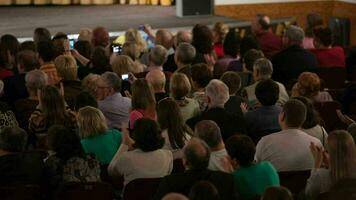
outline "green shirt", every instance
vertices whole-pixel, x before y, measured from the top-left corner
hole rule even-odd
[[[231,174],[233,174],[236,186],[242,200],[247,200],[256,198],[258,196],[262,195],[265,189],[270,186],[278,186],[280,185],[278,173],[277,172],[270,162],[265,162],[265,161],[253,165],[248,167],[242,167]]]
[[[88,138],[81,139],[81,143],[86,153],[91,153],[95,154],[97,160],[99,160],[101,164],[109,164],[117,151],[122,141],[121,132],[115,129],[109,129],[108,131],[103,134]]]

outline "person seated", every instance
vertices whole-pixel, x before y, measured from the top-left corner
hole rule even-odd
[[[223,46],[224,42],[229,31],[229,27],[228,25],[223,23],[224,22],[219,22],[215,23],[212,29],[214,45],[214,49],[215,53],[219,59],[225,56],[225,50]]]
[[[161,135],[161,131],[157,123],[151,119],[141,118],[136,121],[131,140],[128,130],[126,128],[122,128],[123,133],[122,136],[122,143],[108,167],[108,172],[110,176],[115,177],[124,176],[124,185],[126,185],[132,180],[140,178],[156,178],[163,177],[171,173],[173,166],[173,156],[171,151],[162,148],[164,144],[164,139]],[[128,150],[133,148],[133,150]]]
[[[48,141],[49,149],[54,152],[46,159],[45,164],[46,175],[49,180],[49,185],[50,189],[56,189],[59,185],[63,183],[74,182],[100,182],[100,166],[97,160],[86,155],[80,141],[79,135],[76,132],[61,125],[55,125],[50,127],[48,131]]]
[[[270,186],[278,186],[280,185],[278,174],[276,170],[269,161],[264,161],[255,163],[254,160],[255,150],[255,145],[250,137],[243,135],[236,135],[228,139],[226,143],[226,148],[229,155],[231,159],[231,162],[233,169],[232,175],[233,174],[236,185],[236,189],[239,193],[241,199],[248,200],[255,199],[263,194],[265,189]]]
[[[62,77],[62,81],[61,82],[63,85],[64,92],[64,96],[65,100],[70,108],[73,110],[74,108],[74,102],[76,97],[82,90],[81,82],[79,80],[77,76],[77,67],[76,60],[70,55],[59,55],[54,61],[58,74]]]
[[[259,82],[255,89],[255,94],[259,103],[261,106],[253,110],[244,113],[244,119],[245,117],[248,133],[248,134],[256,144],[263,136],[265,136],[274,132],[280,131],[281,128],[278,122],[278,118],[279,114],[283,109],[278,105],[276,105],[278,99],[279,93],[279,88],[275,81],[270,79],[266,79]]]
[[[293,200],[293,196],[289,189],[282,186],[276,187],[278,186],[272,186],[267,188],[266,188],[261,198],[261,200],[277,200],[275,199],[282,200]]]
[[[287,171],[295,171],[308,170],[312,169],[314,164],[313,157],[310,153],[309,148],[310,143],[312,142],[319,147],[323,149],[321,142],[316,138],[307,134],[304,131],[300,130],[306,118],[306,106],[300,101],[295,99],[291,99],[284,105],[279,117],[279,123],[282,131],[265,136],[257,143],[255,157],[257,162],[266,161],[271,162],[275,169],[280,172]]]
[[[255,35],[261,48],[261,49],[266,56],[267,58],[271,58],[272,56],[280,51],[282,47],[282,42],[281,38],[273,33],[272,32],[270,23],[270,19],[268,16],[264,15],[257,15],[251,26],[252,31]]]
[[[156,69],[155,70],[151,70],[151,71],[147,73],[145,78],[152,87],[153,88],[156,101],[157,102],[158,102],[163,99],[167,97],[168,97],[168,95],[166,91],[166,77],[164,73],[160,70]]]
[[[55,54],[55,48],[51,41],[42,41],[37,44],[37,50],[39,58],[40,65],[40,70],[47,74],[48,78],[48,84],[50,85],[54,85],[58,84],[61,79],[54,64]]]
[[[175,100],[178,105],[182,115],[183,119],[184,123],[185,122],[189,119],[194,117],[200,114],[200,107],[198,102],[194,99],[188,97],[191,91],[191,86],[190,82],[188,78],[185,74],[181,73],[174,73],[170,81],[170,96]]]
[[[306,16],[306,24],[305,33],[305,37],[303,41],[303,47],[306,49],[314,49],[314,29],[319,27],[323,26],[323,20],[321,15],[317,13],[311,13]]]
[[[44,164],[42,158],[39,154],[31,153],[26,153],[25,149],[27,142],[28,137],[26,132],[22,129],[16,126],[12,126],[1,129],[0,134],[0,187],[6,187],[16,185],[40,185],[44,184],[45,180],[44,171]]]
[[[189,200],[220,200],[220,197],[217,189],[211,182],[207,181],[199,181],[192,187],[189,193]]]
[[[240,107],[241,103],[248,103],[246,99],[241,97],[238,93],[240,89],[241,85],[241,79],[238,73],[236,72],[226,72],[221,76],[220,80],[226,84],[229,89],[229,99],[225,104],[224,106],[227,111],[233,114],[242,116],[243,115],[242,111]]]
[[[8,126],[12,127],[13,126],[18,126],[18,122],[16,119],[16,117],[10,106],[5,102],[0,101],[0,131],[4,128]],[[3,92],[4,84],[2,80],[0,80],[0,97],[2,96]]]
[[[183,164],[187,170],[185,172],[176,174],[169,175],[163,178],[158,187],[156,194],[153,199],[160,200],[164,196],[169,193],[173,192],[182,194],[188,196],[191,189],[196,183],[203,180],[211,182],[217,189],[221,199],[226,199],[233,200],[238,199],[238,195],[235,189],[235,184],[233,180],[233,176],[227,173],[219,171],[212,171],[208,169],[210,154],[210,150],[207,144],[203,141],[197,138],[192,138],[184,148],[183,151]]]
[[[310,176],[307,182],[306,189],[306,195],[312,198],[316,198],[319,194],[324,193],[328,191],[332,185],[336,184],[339,180],[345,179],[356,178],[355,170],[356,162],[356,149],[354,141],[351,135],[346,131],[341,130],[337,130],[330,133],[328,139],[328,147],[327,151],[325,151],[314,143],[310,144],[310,150],[314,158],[314,166]]]
[[[94,154],[99,162],[104,165],[109,164],[119,147],[121,143],[121,134],[118,130],[114,129],[108,129],[105,119],[106,120],[102,112],[96,108],[88,106],[82,108],[80,108],[77,117],[78,123],[78,127],[79,135],[81,139],[81,143],[86,154]]]
[[[318,28],[313,30],[314,36],[314,43],[315,49],[311,50],[315,55],[317,59],[319,64],[318,66],[321,67],[345,67],[346,58],[345,55],[344,51],[342,47],[336,46],[333,47],[333,36],[332,31],[328,28]]]
[[[192,130],[186,125],[181,114],[179,107],[175,101],[171,98],[167,98],[158,102],[157,110],[158,122],[162,131],[162,136],[165,140],[165,145],[164,143],[163,149],[167,149],[172,151],[174,159],[182,158],[182,149],[186,143],[190,140],[192,134]]]
[[[244,88],[242,93],[248,100],[250,105],[254,108],[258,107],[258,102],[255,94],[255,90],[258,83],[263,80],[271,79],[273,72],[273,68],[272,64],[268,59],[264,58],[259,58],[261,59],[256,60],[253,66],[253,77],[255,81],[255,83],[251,85]],[[275,82],[278,86],[279,90],[277,103],[278,105],[282,105],[286,102],[287,102],[289,98],[288,94],[284,85],[280,83],[275,81]]]
[[[199,103],[200,111],[202,112],[206,110],[207,106],[207,99],[205,93],[205,88],[213,77],[213,74],[207,65],[203,63],[199,63],[201,64],[194,64],[191,68],[191,76],[193,91],[193,99],[194,99]]]
[[[292,91],[292,95],[290,96],[294,97],[303,96],[309,98],[313,103],[318,102],[328,102],[333,101],[333,99],[330,94],[326,91],[320,91],[321,87],[320,79],[316,73],[308,72],[303,72],[298,78],[298,82],[293,86]]]
[[[43,71],[39,70],[32,70],[26,74],[25,79],[26,88],[29,95],[29,97],[27,98],[20,99],[15,102],[14,103],[14,111],[20,127],[26,130],[28,130],[28,121],[31,115],[36,109],[37,105],[39,104],[39,100],[38,91],[44,87],[48,84],[48,76]]]
[[[103,113],[106,118],[108,127],[111,128],[120,128],[122,123],[127,123],[129,119],[129,110],[131,106],[131,101],[128,97],[124,97],[120,94],[121,86],[121,79],[113,72],[106,72],[100,76],[100,77],[96,82],[97,86],[97,90],[96,90],[98,101],[99,108]]]
[[[217,123],[221,130],[222,136],[224,141],[228,139],[231,136],[235,134],[246,134],[246,126],[244,118],[241,116],[232,114],[224,109],[224,104],[228,101],[229,97],[229,90],[227,86],[220,80],[212,79],[206,87],[205,91],[207,98],[208,106],[207,110],[203,112],[199,115],[193,118],[189,119],[186,123],[193,129],[198,122],[204,120],[211,120]]]
[[[211,151],[210,156],[208,169],[211,170],[216,171],[229,172],[223,165],[222,159],[223,160],[227,159],[228,155],[226,149],[225,150],[225,145],[222,139],[220,128],[218,126],[214,121],[208,120],[203,120],[196,124],[195,128],[195,132],[194,135],[198,138],[206,142],[209,147]]]
[[[157,120],[156,107],[156,102],[153,90],[150,84],[144,79],[139,79],[135,80],[131,87],[132,94],[131,99],[132,104],[130,113],[129,118],[129,127],[132,131],[134,129],[135,123],[138,119],[145,118],[147,118],[155,121]]]
[[[322,122],[318,112],[314,107],[313,103],[308,98],[301,96],[293,98],[303,102],[307,109],[307,114],[306,119],[302,126],[302,130],[308,134],[314,137],[318,138],[325,148],[326,146],[327,148],[327,142],[328,134],[322,125],[321,126]]]
[[[245,53],[242,60],[243,62],[243,71],[239,73],[241,80],[241,88],[244,88],[254,83],[253,76],[253,68],[255,61],[261,58],[264,58],[264,55],[262,51],[254,49],[251,49]]]
[[[239,57],[240,39],[239,33],[234,30],[230,30],[227,34],[223,44],[224,48],[225,55],[216,62],[214,66],[214,77],[219,78],[220,78],[222,74],[228,70],[228,67],[230,67],[229,70],[236,71],[242,71],[242,65]],[[234,62],[234,64],[231,63]]]
[[[288,88],[293,81],[295,81],[302,72],[315,70],[317,68],[318,64],[317,60],[314,54],[307,50],[302,47],[304,36],[304,31],[299,27],[292,25],[286,29],[283,38],[283,43],[284,49],[274,56],[273,56],[272,60],[274,71],[272,76],[273,80],[277,81],[283,84]]]

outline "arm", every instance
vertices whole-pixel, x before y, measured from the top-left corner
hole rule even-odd
[[[90,61],[90,60],[81,55],[77,50],[74,49],[72,50],[71,51],[72,56],[76,58],[82,65],[86,66]]]

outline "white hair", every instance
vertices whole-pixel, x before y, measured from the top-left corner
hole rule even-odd
[[[36,69],[27,73],[25,77],[26,86],[29,90],[34,91],[35,91],[38,89],[40,89],[48,84],[48,78],[47,74],[40,70]]]
[[[210,100],[212,105],[215,106],[222,106],[228,101],[229,97],[229,90],[225,83],[224,83],[221,81],[216,79],[212,79],[206,87],[205,89],[206,95]]]
[[[259,75],[262,79],[267,79],[271,78],[273,71],[273,66],[270,60],[269,60],[265,58],[260,58],[255,61],[253,68],[254,70],[258,71]]]

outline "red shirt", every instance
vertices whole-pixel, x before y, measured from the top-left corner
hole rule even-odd
[[[214,44],[214,49],[216,54],[218,58],[222,58],[224,56],[224,52],[223,45],[222,43],[218,43]]]
[[[344,50],[340,47],[332,47],[334,48],[322,49],[312,49],[311,52],[313,52],[317,58],[319,65],[319,67],[345,67],[345,57]]]
[[[264,31],[256,34],[256,37],[260,45],[261,49],[267,58],[271,58],[272,56],[280,51],[282,47],[282,40],[280,37],[269,31]]]
[[[2,80],[6,78],[7,77],[15,75],[14,74],[11,70],[4,68],[0,68],[0,80]]]

